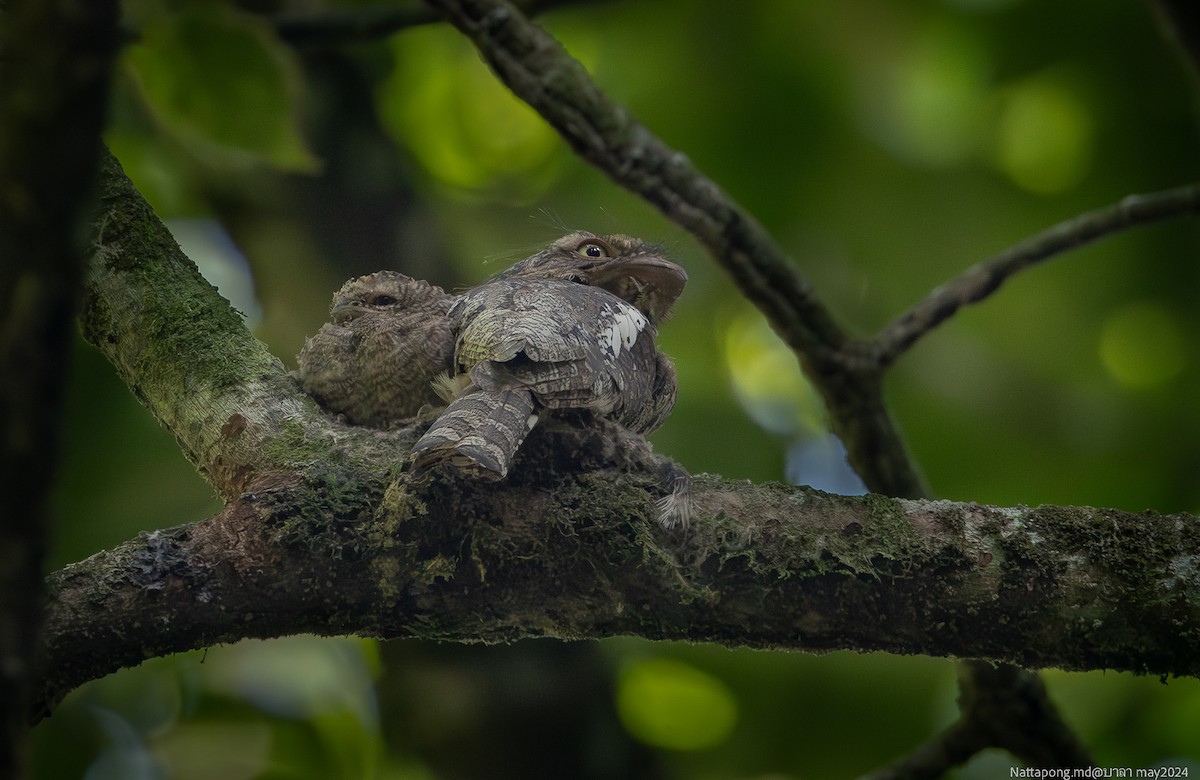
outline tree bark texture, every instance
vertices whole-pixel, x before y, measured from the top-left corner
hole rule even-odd
[[[73,686],[145,658],[222,642],[303,632],[495,642],[534,637],[577,639],[624,635],[805,651],[852,649],[991,659],[1033,668],[1110,669],[1191,676],[1200,672],[1200,526],[1189,516],[1064,507],[1003,509],[970,504],[830,495],[806,488],[699,478],[693,490],[693,523],[687,532],[671,534],[658,528],[650,480],[611,469],[576,473],[550,471],[580,439],[566,429],[530,442],[529,477],[497,488],[391,478],[392,462],[353,468],[321,460],[301,473],[264,474],[218,516],[201,523],[154,532],[68,567],[52,576],[45,652],[45,702],[52,703]]]

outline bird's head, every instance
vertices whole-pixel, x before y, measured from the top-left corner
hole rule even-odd
[[[385,270],[349,280],[335,293],[330,311],[331,318],[334,323],[344,325],[365,315],[373,313],[396,312],[445,296],[441,289],[422,280],[417,280],[397,272]]]
[[[501,279],[555,279],[575,282],[604,289],[636,307],[653,322],[660,322],[666,317],[687,281],[686,271],[679,265],[666,259],[658,249],[638,239],[618,234],[601,236],[585,232],[574,232],[550,244],[546,249],[520,261],[497,277]]]

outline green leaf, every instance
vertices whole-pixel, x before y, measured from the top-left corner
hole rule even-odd
[[[165,129],[194,152],[232,165],[264,162],[285,170],[313,171],[319,164],[301,137],[298,126],[299,66],[291,52],[278,41],[270,30],[255,19],[222,6],[205,4],[186,7],[178,13],[157,19],[143,28],[142,42],[126,51],[126,64],[154,116]]]

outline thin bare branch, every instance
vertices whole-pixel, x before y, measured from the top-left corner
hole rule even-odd
[[[609,102],[584,71],[552,38],[525,20],[502,0],[429,0],[474,41],[499,78],[550,122],[578,153],[623,186],[652,203],[699,239],[729,272],[745,296],[758,307],[799,358],[807,374],[826,402],[834,429],[846,445],[851,463],[872,491],[913,497],[927,495],[927,490],[882,399],[882,365],[865,360],[863,347],[841,330],[784,253],[755,220],[691,165],[683,155],[670,149],[621,108]]]
[[[979,302],[996,291],[1008,279],[1023,270],[1068,251],[1130,228],[1170,219],[1200,214],[1200,184],[1191,184],[1150,194],[1128,196],[1115,204],[1088,212],[1058,224],[970,268],[958,277],[939,287],[881,332],[875,340],[876,354],[880,367],[885,367],[893,362],[919,339],[964,307]]]

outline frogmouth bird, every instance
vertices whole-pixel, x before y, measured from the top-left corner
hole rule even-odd
[[[441,462],[484,479],[505,478],[517,449],[543,413],[567,409],[582,409],[644,435],[662,425],[676,400],[676,380],[672,363],[654,344],[658,324],[664,320],[687,280],[686,271],[640,240],[618,235],[601,237],[588,233],[572,233],[457,298],[447,315],[455,337],[453,377],[442,385],[450,400],[447,408],[415,445],[410,456],[416,472]]]
[[[507,476],[517,450],[542,415],[579,409],[643,435],[661,426],[677,398],[673,363],[655,345],[657,330],[687,282],[686,272],[651,246],[629,236],[570,233],[488,281],[457,296],[395,272],[383,271],[348,281],[334,296],[330,320],[306,344],[298,357],[300,382],[327,410],[343,415],[349,423],[376,426],[411,421],[446,406],[409,455],[413,471],[421,472],[439,464],[473,477],[497,480]],[[672,492],[660,503],[662,524],[687,523],[687,474],[673,464],[665,478]]]
[[[455,299],[438,287],[393,271],[382,271],[348,281],[334,296],[330,312],[331,320],[306,342],[297,359],[302,388],[328,410],[343,415],[349,423],[381,427],[393,422],[413,419],[422,413],[445,405],[432,384],[453,368],[454,338],[447,315]]]

